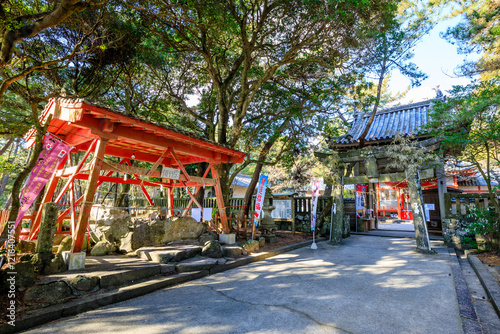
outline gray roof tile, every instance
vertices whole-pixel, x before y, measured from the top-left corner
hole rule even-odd
[[[365,140],[366,144],[392,140],[398,133],[404,136],[412,134],[417,136],[424,135],[427,131],[425,128],[429,120],[429,112],[433,99],[421,102],[398,106],[383,110],[377,112]],[[367,124],[370,115],[368,113],[354,120],[351,128],[346,135],[335,138],[332,144],[333,147],[349,146],[353,146],[357,144],[360,136]]]

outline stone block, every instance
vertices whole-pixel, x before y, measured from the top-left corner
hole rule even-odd
[[[66,251],[62,253],[64,261],[68,266],[68,270],[81,270],[85,268],[85,263],[86,253],[84,252],[72,253],[68,251]]]
[[[160,266],[160,270],[161,274],[166,274],[164,275],[173,274],[176,272],[176,266],[173,264],[165,264],[161,263]]]
[[[222,257],[222,252],[221,247],[219,242],[215,240],[211,240],[206,242],[202,250],[201,255],[204,256],[214,258],[218,258]]]
[[[197,271],[205,270],[209,270],[213,267],[218,264],[218,260],[217,259],[209,258],[203,258],[199,257],[201,258],[196,258],[187,260],[180,263],[176,265],[176,268],[179,273]]]
[[[219,242],[222,244],[235,244],[236,242],[236,238],[235,234],[219,234]]]
[[[222,249],[224,257],[234,258],[242,255],[242,251],[243,251],[242,247],[235,245],[233,246],[224,246]]]

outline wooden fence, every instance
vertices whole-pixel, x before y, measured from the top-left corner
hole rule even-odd
[[[458,219],[463,221],[470,220],[467,216],[471,211],[471,207],[476,207],[484,209],[488,208],[490,204],[490,198],[489,194],[465,194],[445,193],[445,203],[444,201],[445,209],[445,219]]]

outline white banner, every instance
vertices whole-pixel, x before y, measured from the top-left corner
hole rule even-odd
[[[312,208],[311,213],[311,230],[313,231],[315,230],[316,222],[317,206],[319,194],[320,189],[321,181],[320,179],[313,179],[312,182],[312,191],[311,204]]]

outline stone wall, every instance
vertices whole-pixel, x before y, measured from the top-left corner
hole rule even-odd
[[[445,243],[448,247],[452,247],[458,249],[468,249],[472,246],[466,241],[475,240],[475,236],[469,233],[466,229],[467,221],[460,220],[452,218],[453,219],[443,219],[442,224],[443,238]]]

